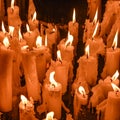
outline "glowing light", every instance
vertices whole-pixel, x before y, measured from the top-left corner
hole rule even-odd
[[[54,78],[55,72],[56,71],[54,71],[50,73],[50,78],[49,78],[51,85],[52,86],[56,87],[57,85],[57,83]]]
[[[11,0],[11,8],[14,9],[14,0]]]
[[[66,42],[65,41],[65,46],[67,46],[69,44],[71,46],[73,41],[73,37],[70,33],[69,31],[68,33],[68,38]]]
[[[14,29],[14,27],[13,26],[9,26],[9,33],[11,37],[13,37]]]
[[[59,49],[57,52],[57,59],[60,61],[62,61],[61,53]]]
[[[36,44],[37,48],[41,47],[42,45],[42,37],[40,36],[38,36],[36,40]]]
[[[87,45],[85,49],[85,53],[88,59],[89,55],[89,45]]]
[[[3,33],[7,33],[6,32],[4,25],[4,22],[2,20],[2,29]]]
[[[35,21],[36,19],[37,14],[36,11],[35,11],[33,15],[32,21]]]
[[[78,89],[79,93],[84,96],[85,94],[86,96],[86,93],[84,87],[80,86]]]
[[[5,37],[3,41],[4,46],[7,48],[11,45],[10,44],[8,38],[9,37]]]
[[[75,7],[73,10],[73,23],[77,22],[76,21],[76,16]]]

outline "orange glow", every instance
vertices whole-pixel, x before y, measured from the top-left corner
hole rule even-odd
[[[111,83],[112,87],[115,92],[120,92],[120,88],[118,87],[113,83]]]
[[[26,105],[28,102],[27,98],[23,95],[20,96],[20,97],[23,104]]]
[[[12,36],[13,38],[14,28],[13,26],[9,26],[9,32],[10,36]]]
[[[5,37],[3,41],[4,46],[7,48],[11,45],[10,44],[8,38],[9,37]]]
[[[98,7],[97,9],[93,20],[93,24],[96,24],[97,23],[98,15]]]
[[[84,87],[80,86],[78,89],[79,93],[84,96],[85,94],[86,96],[86,93]]]
[[[75,7],[73,10],[73,20],[72,18],[74,24],[76,21],[76,16]]]
[[[57,59],[61,61],[62,61],[61,53],[59,49],[57,52]]]
[[[88,59],[89,55],[89,45],[87,45],[85,49],[85,53]]]
[[[31,33],[30,29],[28,24],[26,24],[26,26],[27,32]]]
[[[115,49],[117,48],[118,36],[119,31],[117,30],[112,44],[112,48]]]
[[[19,29],[19,40],[22,40],[23,39],[20,28]]]
[[[47,120],[53,120],[54,114],[54,112],[49,112],[48,114],[47,112],[46,119]]]
[[[73,37],[68,30],[68,38],[66,42],[65,41],[65,45],[66,47],[69,43],[71,47],[73,41]]]
[[[35,11],[33,15],[32,21],[35,21],[36,19],[37,14],[36,11]]]
[[[119,74],[118,69],[112,77],[113,82],[114,81],[118,78]]]
[[[55,87],[57,87],[57,83],[54,78],[55,72],[56,71],[54,71],[50,73],[50,78],[49,78],[52,88],[54,84]]]
[[[38,36],[36,40],[36,44],[37,48],[41,47],[42,45],[42,37],[40,36]]]
[[[45,45],[47,48],[47,33],[45,36]]]
[[[99,23],[98,21],[95,27],[95,29],[93,33],[92,38],[94,38],[97,32],[99,24]]]
[[[3,33],[7,33],[6,32],[4,25],[4,22],[2,20],[2,29]]]
[[[14,9],[14,0],[11,0],[11,8]]]

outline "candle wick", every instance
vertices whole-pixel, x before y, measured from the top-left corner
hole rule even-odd
[[[11,7],[11,13],[15,12],[14,11],[13,7],[12,9]]]
[[[55,84],[51,84],[53,88],[55,88]]]
[[[115,96],[118,96],[118,92],[120,91],[116,90],[115,94],[117,95]]]
[[[89,57],[87,53],[86,57],[88,60]]]
[[[113,45],[112,47],[113,51],[115,49]]]

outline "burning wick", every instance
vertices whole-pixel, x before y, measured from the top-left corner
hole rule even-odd
[[[59,49],[57,52],[57,59],[62,65],[62,62],[61,53]]]

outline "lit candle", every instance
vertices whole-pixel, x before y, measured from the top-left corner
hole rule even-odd
[[[39,101],[40,99],[40,84],[38,78],[36,64],[36,57],[33,52],[34,51],[28,51],[30,50],[24,47],[26,46],[23,46],[22,49],[22,61],[25,77],[27,89],[28,97],[32,97],[35,101]]]
[[[55,64],[55,69],[54,67],[55,71],[55,80],[60,83],[61,83],[62,87],[62,93],[64,94],[67,90],[68,82],[68,78],[69,64],[67,61],[62,60],[61,55],[61,53],[58,49],[57,54],[57,60]]]
[[[77,89],[76,89],[74,97],[74,104],[73,102],[74,108],[74,120],[78,120],[78,116],[80,109],[81,111],[81,106],[83,105],[87,105],[88,101],[88,95],[86,95],[85,89],[81,86]]]
[[[34,31],[30,31],[29,25],[27,24],[26,23],[27,32],[23,34],[24,40],[26,40],[27,44],[28,45],[30,50],[34,49],[32,48],[36,46],[35,42],[36,44],[36,39],[38,35],[39,34]]]
[[[62,39],[58,46],[58,48],[61,52],[62,59],[69,62],[72,62],[74,58],[74,46],[72,45],[73,41],[73,37],[70,33],[69,31],[68,34],[67,40],[63,39],[63,41]]]
[[[14,26],[16,29],[20,27],[22,22],[21,21],[19,14],[19,7],[18,6],[14,6],[14,0],[11,0],[11,5],[12,6],[8,7],[7,11],[8,15],[8,25],[10,26]]]
[[[100,32],[100,25],[98,19],[98,9],[97,7],[96,12],[94,16],[94,18],[91,23],[90,19],[86,19],[85,23],[85,27],[83,37],[83,42],[88,42],[86,41],[93,38],[93,35],[96,35],[94,37],[98,36]]]
[[[6,36],[3,41],[3,44],[5,45],[0,45],[0,67],[1,65],[0,72],[0,95],[1,93],[0,98],[0,111],[3,112],[8,112],[12,110],[12,76],[13,60],[13,51],[9,49],[10,44],[8,39]]]
[[[111,83],[111,84],[113,88],[115,90],[108,93],[108,98],[106,106],[105,115],[105,116],[104,120],[119,120],[120,118],[120,113],[119,115],[120,107],[120,103],[119,105],[120,101],[120,90],[115,84]]]
[[[43,91],[44,96],[43,98],[43,102],[46,103],[47,109],[47,111],[50,111],[48,112],[53,111],[55,114],[55,118],[60,119],[61,119],[61,113],[62,99],[62,87],[60,83],[56,82],[54,78],[55,73],[54,71],[50,73],[50,79],[49,77],[50,83],[45,83],[44,89],[45,88]]]
[[[47,113],[47,114],[45,119],[42,120],[57,120],[57,119],[52,117],[54,117],[54,112],[51,112]]]
[[[32,19],[29,19],[28,21],[30,28],[32,31],[37,29],[38,30],[39,21],[36,19],[37,15],[36,10],[33,15]]]
[[[19,96],[21,97],[21,100],[19,104],[19,112],[20,120],[38,120],[35,116],[34,107],[33,103],[34,103],[32,98],[30,98],[30,102],[24,95]]]
[[[115,35],[113,43],[111,48],[107,48],[106,55],[105,65],[103,71],[101,75],[103,79],[104,78],[107,76],[111,76],[117,71],[115,70],[119,70],[119,63],[120,53],[120,49],[118,48],[117,47],[118,33],[117,31],[116,34],[117,35]]]
[[[77,78],[80,78],[78,77],[83,76],[87,82],[89,84],[87,85],[94,86],[96,84],[98,72],[97,69],[98,63],[97,58],[89,55],[89,45],[88,45],[85,50],[86,50],[86,52],[84,56],[80,57],[79,61],[78,59],[79,66],[77,70]]]
[[[86,41],[86,45],[89,44],[90,48],[90,54],[94,56],[97,56],[99,54],[104,55],[105,53],[105,45],[102,38],[98,37],[97,34],[98,29],[99,25],[99,22],[97,22],[93,33],[91,37],[91,38]]]
[[[73,10],[73,17],[72,22],[71,20],[68,24],[68,31],[70,31],[70,34],[73,35],[74,41],[73,42],[73,46],[75,47],[75,51],[76,53],[76,49],[78,42],[78,31],[79,25],[77,21],[76,20],[76,16],[75,7]]]

